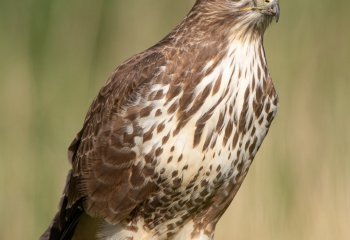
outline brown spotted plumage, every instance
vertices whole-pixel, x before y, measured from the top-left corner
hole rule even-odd
[[[69,148],[69,159],[72,166],[59,210],[51,225],[40,239],[99,239],[114,240],[199,239],[213,239],[216,224],[233,199],[243,181],[276,113],[278,100],[267,67],[263,43],[264,32],[275,16],[278,20],[279,11],[278,0],[197,0],[193,8],[181,24],[156,45],[126,61],[115,70],[90,107],[82,129]]]

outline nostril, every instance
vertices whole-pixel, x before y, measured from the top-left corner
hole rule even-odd
[[[272,1],[270,0],[265,0],[265,3],[270,3]]]

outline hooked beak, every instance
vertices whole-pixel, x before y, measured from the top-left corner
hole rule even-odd
[[[277,23],[279,21],[280,13],[280,9],[279,2],[277,1],[272,1],[272,3],[267,6],[267,13],[275,17]]]

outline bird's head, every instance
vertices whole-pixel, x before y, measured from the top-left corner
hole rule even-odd
[[[222,24],[229,27],[229,26],[233,27],[237,30],[240,28],[243,32],[248,31],[254,31],[263,34],[267,27],[272,21],[274,19],[278,22],[280,14],[279,0],[197,0],[195,7],[200,12],[209,19],[208,23],[209,22]]]
[[[247,13],[247,17],[251,19],[253,21],[271,21],[274,17],[276,20],[276,22],[278,22],[280,14],[279,0],[229,0],[236,3],[237,5],[233,7],[240,12],[245,12]]]

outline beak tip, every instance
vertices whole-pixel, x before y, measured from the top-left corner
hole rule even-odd
[[[279,15],[276,15],[275,19],[276,17],[276,23],[280,22],[279,21]]]

